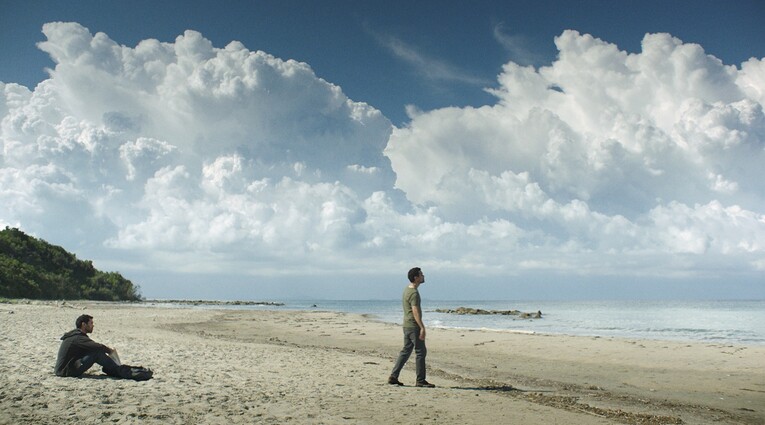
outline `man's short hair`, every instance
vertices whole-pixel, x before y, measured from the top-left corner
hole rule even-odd
[[[93,318],[92,316],[85,314],[83,314],[76,319],[76,329],[80,329],[82,324],[90,322]]]
[[[417,267],[413,267],[415,268],[410,269],[408,273],[408,278],[410,282],[414,282],[415,278],[421,274],[421,268]]]

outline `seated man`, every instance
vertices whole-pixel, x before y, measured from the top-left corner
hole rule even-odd
[[[94,327],[93,317],[89,315],[81,315],[75,320],[77,329],[67,332],[61,337],[62,343],[59,349],[55,371],[56,375],[64,377],[79,377],[95,363],[101,364],[103,372],[110,376],[140,380],[150,379],[152,375],[151,370],[140,367],[121,365],[116,350],[91,340],[87,334],[92,332]]]

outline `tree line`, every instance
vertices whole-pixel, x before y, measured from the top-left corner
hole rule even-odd
[[[81,299],[111,301],[136,301],[141,299],[139,287],[116,272],[103,272],[94,268],[91,261],[77,259],[75,255],[58,246],[52,245],[43,240],[29,236],[17,228],[6,227],[0,234],[0,297],[11,298],[50,299]]]

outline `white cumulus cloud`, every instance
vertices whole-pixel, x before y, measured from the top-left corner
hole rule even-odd
[[[646,34],[641,53],[629,54],[604,41],[569,30],[556,38],[559,58],[549,66],[536,69],[508,63],[492,91],[498,102],[479,108],[447,108],[413,114],[408,126],[395,129],[385,151],[397,176],[396,185],[413,203],[436,206],[445,221],[509,220],[528,236],[540,231],[546,237],[527,239],[533,247],[548,245],[551,268],[571,249],[592,253],[579,260],[582,268],[606,267],[606,254],[620,254],[623,268],[654,268],[657,261],[687,272],[715,257],[715,261],[749,268],[761,257],[765,238],[765,189],[765,126],[762,96],[762,62],[752,58],[739,69],[704,53],[701,46],[685,43],[666,34]],[[696,254],[679,265],[663,254]],[[528,247],[522,242],[504,247],[520,252]]]
[[[441,270],[507,276],[542,270],[565,274],[654,276],[761,272],[765,253],[765,115],[765,65],[755,58],[738,67],[722,63],[699,47],[664,34],[646,34],[639,53],[630,54],[605,41],[569,30],[557,37],[558,59],[539,69],[507,63],[491,91],[497,100],[489,106],[417,111],[410,107],[411,123],[397,129],[373,106],[346,98],[341,88],[316,76],[308,64],[281,59],[233,41],[221,49],[195,31],[187,31],[170,43],[147,39],[130,48],[74,23],[49,23],[42,28],[48,40],[38,45],[57,63],[46,80],[32,90],[10,82],[0,84],[0,224],[17,226],[106,263],[135,258],[136,269],[227,274],[302,274],[405,269],[413,262]]]

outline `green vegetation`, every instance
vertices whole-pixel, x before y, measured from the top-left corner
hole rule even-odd
[[[78,260],[75,255],[68,252],[61,247],[52,245],[44,241],[27,235],[18,229],[6,227],[0,234],[0,297],[39,299],[82,299],[112,301],[136,301],[141,299],[138,287],[118,273],[110,272],[102,272],[94,268],[91,261]]]

